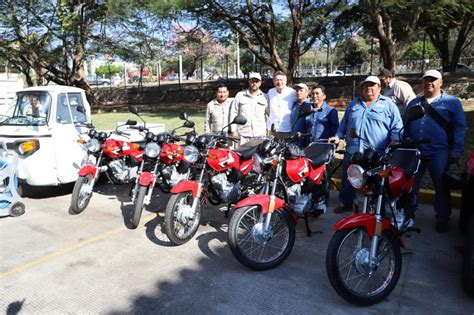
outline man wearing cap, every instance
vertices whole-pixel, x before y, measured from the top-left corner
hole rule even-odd
[[[382,68],[378,76],[381,82],[382,89],[381,94],[390,98],[396,104],[399,109],[401,115],[404,115],[406,107],[410,101],[414,99],[416,96],[411,86],[406,82],[397,79],[393,76],[392,72],[387,69]]]
[[[464,112],[460,100],[455,97],[443,92],[441,88],[443,82],[441,73],[436,70],[429,70],[424,73],[422,80],[423,96],[416,98],[408,105],[407,109],[416,106],[422,106],[425,110],[425,115],[420,119],[413,121],[406,127],[405,136],[414,139],[430,139],[431,143],[420,145],[422,158],[418,172],[415,177],[414,186],[412,192],[411,204],[407,214],[409,218],[413,216],[417,206],[417,202],[421,181],[427,168],[435,188],[435,197],[434,208],[436,215],[436,231],[440,233],[447,232],[451,213],[450,194],[449,188],[443,182],[443,175],[448,169],[450,164],[458,161],[463,153],[465,135],[468,129]]]
[[[307,108],[309,113],[312,107],[311,103],[308,98],[309,90],[308,86],[304,83],[299,83],[294,85],[295,95],[296,93],[296,99],[292,106],[290,118],[291,122],[291,126],[293,127],[292,132],[296,133],[297,132],[306,133],[308,128],[307,124],[306,117],[302,117],[298,118],[301,108]],[[300,148],[306,147],[307,141],[302,140],[297,143]]]
[[[275,87],[268,91],[269,107],[269,117],[267,123],[267,127],[269,134],[278,137],[286,137],[291,135],[291,109],[296,99],[296,95],[294,90],[287,86],[287,77],[282,71],[276,71],[273,77],[273,80]]]
[[[337,110],[326,102],[326,96],[325,87],[321,85],[316,85],[311,88],[311,97],[313,109],[313,114],[308,117],[310,128],[312,135],[312,141],[315,141],[323,139],[328,139],[335,136],[339,126],[338,115]]]
[[[220,83],[215,87],[216,94],[216,98],[211,101],[207,104],[205,120],[204,122],[205,132],[208,133],[210,132],[215,133],[221,132],[224,126],[228,125],[229,111],[230,105],[234,98],[229,98],[229,91],[226,85]]]
[[[266,95],[260,90],[261,83],[261,77],[259,73],[251,72],[249,75],[249,87],[247,90],[237,93],[231,105],[229,116],[229,121],[231,121],[238,115],[242,115],[246,117],[247,121],[245,125],[231,125],[231,134],[235,137],[240,136],[240,143],[241,145],[256,137],[262,137],[266,136],[266,120],[265,116],[268,111],[268,100]]]
[[[346,148],[343,163],[342,188],[339,195],[340,205],[333,209],[334,213],[342,213],[346,211],[352,211],[353,202],[355,198],[355,190],[350,184],[347,179],[347,169],[351,155],[356,152],[362,152],[371,145],[378,152],[383,152],[391,141],[398,141],[400,137],[400,131],[403,127],[401,117],[398,109],[391,99],[380,94],[381,88],[381,83],[378,77],[374,76],[368,76],[362,83],[362,96],[357,97],[349,104],[335,136],[328,139],[337,143],[344,138],[346,142]],[[352,127],[363,140],[349,137],[349,132]]]

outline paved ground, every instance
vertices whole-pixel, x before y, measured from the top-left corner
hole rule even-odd
[[[461,254],[455,248],[461,244],[461,238],[456,229],[457,211],[451,225],[451,233],[441,235],[434,232],[434,215],[430,206],[424,206],[416,218],[423,232],[406,239],[407,247],[414,255],[404,255],[402,274],[397,287],[388,299],[377,305],[364,308],[353,306],[341,299],[330,286],[325,269],[325,251],[332,233],[330,228],[342,215],[326,214],[311,223],[312,229],[324,231],[309,238],[305,236],[302,221],[297,227],[298,232],[295,246],[289,258],[279,267],[271,271],[257,272],[246,269],[233,258],[226,244],[227,219],[216,209],[207,208],[198,233],[193,240],[180,247],[171,247],[162,229],[166,197],[155,198],[153,208],[158,209],[157,213],[146,212],[139,229],[129,231],[124,224],[130,215],[130,206],[126,198],[116,196],[126,196],[126,187],[102,186],[102,191],[94,195],[89,208],[79,215],[68,214],[70,195],[56,190],[39,194],[40,198],[26,198],[27,213],[19,218],[0,218],[0,313],[19,314],[136,314],[155,313],[174,314],[203,313],[240,314],[244,313],[341,314],[474,314],[474,301],[465,296],[460,287]],[[334,194],[331,201],[335,204]]]

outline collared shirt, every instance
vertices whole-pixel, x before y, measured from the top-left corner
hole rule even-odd
[[[361,138],[367,140],[376,151],[383,152],[391,141],[398,141],[400,138],[400,131],[403,126],[399,111],[395,104],[388,98],[382,95],[368,107],[361,97],[356,97],[348,106],[338,128],[336,135],[340,138],[345,138],[346,142],[346,153],[351,154],[358,152],[362,152],[370,146],[364,141],[360,139],[354,139],[349,136],[349,129],[354,128]]]
[[[228,125],[229,121],[229,112],[230,106],[234,98],[228,98],[224,103],[220,103],[215,99],[211,101],[207,104],[205,120],[204,125],[206,134],[210,132],[215,133],[221,132],[224,126]]]
[[[443,92],[440,96],[436,98],[430,103],[431,107],[439,113],[448,123],[454,127],[454,144],[449,147],[447,134],[441,126],[427,113],[420,119],[410,122],[406,132],[406,136],[413,139],[420,139],[427,138],[431,140],[431,143],[421,145],[420,150],[423,156],[429,157],[439,151],[446,150],[450,150],[453,155],[457,156],[461,156],[463,152],[465,136],[468,129],[464,112],[460,100],[456,97],[447,94]],[[418,97],[408,104],[407,110],[414,106],[421,106],[425,97]]]
[[[406,107],[410,101],[417,97],[416,96],[411,86],[406,82],[402,81],[392,78],[390,84],[381,91],[381,94],[390,98],[396,104],[402,116],[405,114]]]
[[[316,141],[322,139],[327,139],[335,135],[338,129],[339,125],[338,114],[335,108],[330,106],[324,101],[320,109],[315,109],[313,106],[313,113],[307,117],[310,126],[310,130],[312,134],[312,141]]]
[[[299,112],[302,107],[307,107],[310,109],[312,108],[312,104],[310,100],[308,99],[301,103],[301,104],[296,101],[294,103],[291,110],[290,118],[291,126],[294,126],[293,127],[292,131],[296,133],[297,132],[303,132],[301,133],[307,132],[308,128],[306,118],[308,117],[302,117],[298,119]]]
[[[281,93],[277,92],[276,88],[273,88],[268,91],[269,107],[269,118],[267,122],[267,129],[271,130],[273,124],[276,132],[291,132],[291,110],[292,106],[296,99],[296,94],[293,89],[288,87],[284,87]]]
[[[251,95],[248,89],[247,90],[237,93],[231,105],[229,116],[229,121],[233,121],[234,117],[240,114],[246,117],[247,121],[245,125],[231,125],[231,131],[233,132],[237,131],[241,136],[248,137],[261,137],[266,136],[266,118],[265,116],[268,111],[268,100],[266,94],[259,90],[255,96]]]

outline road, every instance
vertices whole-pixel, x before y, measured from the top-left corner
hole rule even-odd
[[[460,286],[461,255],[456,248],[462,242],[456,227],[458,211],[454,211],[454,216],[449,234],[437,234],[434,230],[434,214],[431,205],[424,205],[417,214],[417,223],[423,232],[406,239],[407,248],[403,251],[414,253],[404,255],[402,272],[399,283],[387,300],[370,307],[356,307],[342,300],[331,287],[325,271],[325,252],[332,233],[331,226],[344,215],[328,213],[311,222],[312,229],[323,231],[310,237],[305,236],[303,220],[298,225],[295,247],[287,260],[275,269],[263,272],[252,271],[239,264],[233,257],[226,244],[227,220],[217,208],[206,207],[197,236],[185,245],[172,247],[163,231],[164,210],[168,197],[159,195],[155,198],[151,207],[155,212],[145,211],[141,225],[135,230],[128,230],[125,224],[130,217],[131,207],[127,197],[128,187],[103,184],[94,195],[88,208],[81,215],[73,215],[68,212],[71,187],[40,192],[35,196],[24,199],[27,213],[19,218],[0,218],[0,313],[7,314],[145,314],[149,313],[178,314],[247,314],[251,313],[320,314],[474,314],[474,300],[464,296]],[[331,195],[331,206],[336,204],[336,194]]]

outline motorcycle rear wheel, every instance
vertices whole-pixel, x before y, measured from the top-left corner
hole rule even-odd
[[[327,249],[326,258],[326,269],[331,284],[337,293],[347,301],[355,305],[364,306],[372,305],[380,302],[386,298],[392,291],[395,287],[399,279],[402,265],[402,261],[399,242],[392,232],[385,230],[379,239],[378,252],[379,266],[372,270],[368,266],[368,257],[370,250],[371,239],[368,237],[366,229],[361,227],[338,230],[332,237]],[[370,270],[373,275],[369,275]]]
[[[262,225],[259,220],[262,211],[260,207],[254,206],[238,208],[233,215],[229,224],[228,235],[228,243],[233,255],[239,262],[248,267],[255,270],[266,270],[274,268],[281,264],[290,254],[295,242],[295,223],[292,219],[287,211],[283,209],[278,209],[272,213],[271,223],[271,236],[266,238],[258,232]],[[265,214],[262,222],[265,222]]]
[[[197,207],[193,214],[190,213],[193,200],[192,192],[188,191],[172,195],[168,202],[165,213],[165,232],[171,242],[175,245],[182,245],[191,239],[197,231],[200,223],[201,213],[201,205],[198,201]]]
[[[86,190],[89,190],[89,186],[94,185],[94,180],[93,175],[89,174],[85,176],[80,176],[76,181],[73,190],[71,200],[71,208],[72,212],[78,214],[84,211],[87,207],[91,199],[92,195],[92,190],[89,194]]]
[[[138,226],[140,222],[141,217],[143,210],[145,207],[144,200],[148,192],[149,186],[140,186],[139,189],[137,198],[136,198],[134,207],[131,220],[130,223],[130,228],[135,230]]]
[[[466,224],[466,232],[465,237],[463,257],[462,276],[462,286],[464,290],[469,296],[474,297],[474,216],[471,216],[468,224]]]

